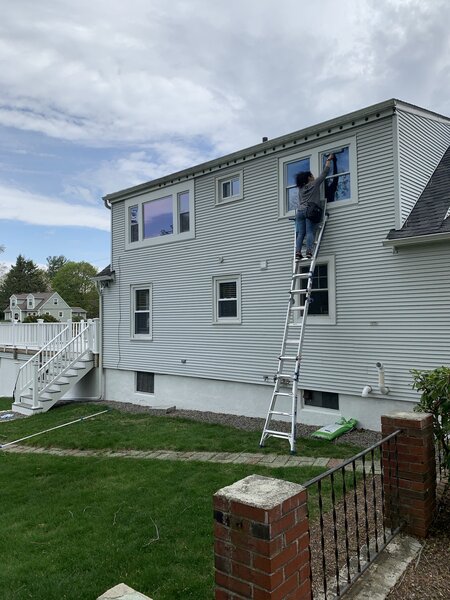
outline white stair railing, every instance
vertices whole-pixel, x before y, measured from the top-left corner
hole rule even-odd
[[[40,392],[43,388],[43,382],[46,382],[45,387],[50,386],[49,378],[51,373],[56,373],[59,371],[55,366],[55,360],[58,356],[61,360],[69,355],[67,352],[64,356],[61,352],[66,347],[70,346],[73,353],[78,349],[80,354],[86,352],[85,348],[89,349],[89,341],[92,337],[92,334],[88,335],[88,330],[95,327],[95,322],[87,321],[89,322],[71,323],[67,323],[61,331],[43,347],[20,368],[16,382],[14,393],[14,403],[20,403],[20,398],[26,392],[32,391],[34,408],[39,407],[39,396]]]
[[[49,358],[35,373],[35,379],[33,389],[33,407],[38,406],[40,396],[56,381],[63,376],[79,361],[92,350],[92,333],[94,326],[93,322],[88,322],[85,328],[83,329],[61,349]]]

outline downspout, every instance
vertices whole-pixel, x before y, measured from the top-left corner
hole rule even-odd
[[[103,361],[103,288],[100,282],[96,282],[96,286],[99,297],[99,327],[100,331],[97,340],[99,352],[98,357],[98,368],[97,366],[98,374],[98,388],[99,392],[97,396],[82,398],[82,400],[89,401],[98,401],[104,399],[104,384]],[[103,199],[105,207],[109,210],[111,210],[111,205],[105,196]]]

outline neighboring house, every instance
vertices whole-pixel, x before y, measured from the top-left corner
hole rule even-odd
[[[78,307],[71,308],[57,292],[37,292],[26,294],[16,294],[11,296],[9,306],[4,309],[5,321],[12,321],[14,320],[23,322],[26,317],[30,315],[39,317],[45,314],[51,315],[60,321],[66,321],[76,316],[86,319],[86,311]]]
[[[337,172],[330,175],[330,184],[338,177],[337,193],[328,205],[329,218],[321,246],[302,358],[298,420],[317,425],[333,422],[339,415],[357,418],[362,426],[377,428],[380,414],[395,410],[410,410],[419,397],[412,387],[411,368],[431,369],[450,362],[450,119],[397,100],[390,100],[105,197],[112,216],[112,264],[96,278],[101,289],[106,397],[111,400],[259,416],[266,416],[282,339],[291,275],[293,249],[292,196],[295,173],[307,169],[318,175],[329,152],[338,154]],[[376,362],[384,364],[385,387],[381,388]]]

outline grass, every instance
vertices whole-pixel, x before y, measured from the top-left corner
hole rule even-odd
[[[157,600],[210,600],[213,596],[213,535],[212,496],[219,489],[254,473],[301,483],[323,472],[318,468],[274,468],[244,465],[92,457],[88,458],[39,454],[11,454],[0,451],[0,504],[2,511],[0,530],[0,587],[2,600],[92,600],[121,581]],[[223,426],[197,423],[193,421],[110,410],[106,414],[29,439],[26,444],[61,448],[206,450],[259,452],[259,432],[250,433]],[[0,444],[103,410],[104,405],[73,404],[62,406],[32,418],[0,423]],[[334,445],[320,440],[300,440],[299,455],[347,457],[358,451],[357,447],[347,444]],[[265,451],[288,453],[287,444],[275,439]],[[317,488],[310,488],[310,517],[315,518]],[[10,409],[11,399],[2,398],[0,402],[0,410]],[[326,497],[329,485],[324,481],[323,492]]]
[[[201,423],[186,419],[148,415],[144,413],[133,414],[111,409],[107,413],[46,434],[40,435],[22,443],[29,445],[81,449],[105,449],[120,450],[124,449],[147,450],[203,451],[226,452],[253,452],[289,454],[289,446],[286,441],[272,438],[268,440],[264,449],[259,449],[260,432],[248,432],[221,425]],[[33,417],[0,424],[0,445],[8,442],[106,409],[106,405],[85,403],[64,405]],[[298,454],[304,456],[316,456],[342,458],[348,458],[360,451],[360,447],[346,443],[333,444],[323,440],[308,438],[302,438],[297,441]],[[11,399],[0,398],[0,410],[8,410],[11,405]]]
[[[0,552],[3,558],[0,573],[1,599],[6,600],[76,600],[93,599],[121,581],[157,600],[206,600],[213,598],[213,538],[212,495],[219,489],[253,473],[300,482],[317,475],[321,469],[308,468],[302,469],[287,468],[269,469],[243,465],[158,461],[17,455],[2,453],[0,457],[0,502],[2,509]]]

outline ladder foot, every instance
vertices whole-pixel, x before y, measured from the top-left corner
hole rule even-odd
[[[291,450],[290,453],[292,455],[296,455],[297,454],[296,450]]]
[[[259,446],[260,448],[264,448],[265,446],[265,445],[260,443]]]

